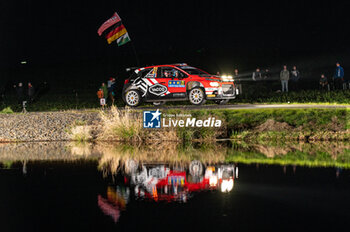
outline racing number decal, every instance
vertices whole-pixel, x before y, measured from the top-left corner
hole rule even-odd
[[[156,78],[157,77],[157,73],[158,67],[155,67],[144,77],[149,78]]]

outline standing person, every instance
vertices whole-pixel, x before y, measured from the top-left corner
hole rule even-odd
[[[114,98],[115,94],[115,92],[114,94],[115,82],[115,78],[110,78],[109,82],[108,80],[108,86],[107,84],[108,90],[108,95],[112,103],[113,106],[115,100]]]
[[[290,78],[292,86],[293,91],[294,90],[298,90],[299,88],[300,72],[298,71],[296,66],[293,66],[291,73],[290,71],[291,78]]]
[[[104,96],[104,94],[102,88],[99,88],[98,92],[97,90],[97,96],[100,101],[101,108],[104,109],[106,102]]]
[[[336,65],[336,67],[334,75],[334,81],[335,89],[342,89],[343,85],[344,77],[344,69],[341,67],[339,62],[337,62]]]
[[[287,71],[287,66],[285,65],[284,64],[283,69],[280,73],[280,77],[282,88],[282,92],[288,92],[288,83],[290,74],[288,70]]]
[[[105,83],[102,83],[101,86],[101,88],[103,92],[105,101],[106,101],[106,100],[108,97],[108,89]]]
[[[262,73],[262,79],[261,77],[262,82],[261,87],[260,86],[261,90],[261,91],[266,92],[273,90],[271,89],[271,85],[269,83],[270,78],[271,80],[270,72],[268,68],[266,68]]]
[[[271,75],[269,69],[265,69],[265,71],[263,77],[264,80],[270,80],[271,79]]]
[[[113,77],[110,77],[108,81],[107,82],[107,88],[110,88],[113,82]]]
[[[235,82],[235,85],[239,92],[239,94],[242,94],[242,86],[239,73],[238,69],[234,69],[234,73],[233,78]]]
[[[31,102],[34,100],[35,90],[32,84],[30,83],[32,82],[28,82],[28,101]]]
[[[319,82],[319,89],[322,90],[329,90],[328,85],[328,81],[324,74],[321,74],[321,76]]]
[[[23,93],[23,86],[22,82],[19,82],[17,86],[16,85],[12,86],[15,88],[18,101],[18,102],[21,106],[23,101],[24,100]]]
[[[254,96],[255,95],[259,93],[262,92],[261,86],[262,82],[261,84],[262,77],[261,73],[260,68],[257,68],[255,72],[252,73],[252,79],[254,82],[258,81],[258,83],[254,83],[251,89],[253,91],[251,92]]]
[[[252,73],[252,78],[254,81],[259,80],[263,79],[262,78],[261,71],[260,73],[260,68],[257,68],[255,72]]]

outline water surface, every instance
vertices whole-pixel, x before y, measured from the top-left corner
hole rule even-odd
[[[1,185],[0,198],[0,213],[1,231],[162,231],[175,231],[262,230],[284,231],[289,230],[334,230],[347,227],[350,203],[350,173],[346,166],[349,149],[348,144],[234,144],[226,143],[210,145],[193,144],[189,145],[169,144],[159,144],[148,146],[135,146],[116,144],[29,143],[31,144],[0,144],[0,181]]]

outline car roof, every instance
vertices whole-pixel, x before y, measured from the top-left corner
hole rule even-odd
[[[171,67],[179,69],[187,74],[186,69],[181,69],[181,67],[194,68],[200,70],[205,73],[210,74],[208,73],[207,72],[189,65],[185,63],[177,63],[175,64],[170,64],[156,65],[148,66],[136,69],[135,72],[138,73],[138,72],[146,69],[150,69],[156,67]]]
[[[142,69],[145,69],[157,67],[177,67],[182,65],[174,64],[164,64],[162,65],[154,65],[150,66],[142,67]]]
[[[136,72],[141,71],[145,69],[148,69],[156,67],[171,67],[176,68],[185,67],[196,68],[188,65],[189,64],[183,63],[176,63],[174,64],[169,64],[155,65],[147,66],[135,69]],[[184,71],[183,69],[182,71]]]

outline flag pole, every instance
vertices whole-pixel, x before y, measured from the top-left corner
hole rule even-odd
[[[140,63],[139,58],[134,45],[133,41],[131,39],[130,43],[131,41],[131,45],[136,59],[137,65],[138,66],[140,66]]]

